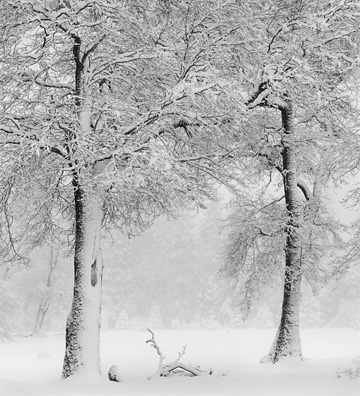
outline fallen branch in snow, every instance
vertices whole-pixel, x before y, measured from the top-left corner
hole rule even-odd
[[[181,357],[185,354],[187,345],[184,346],[182,351],[178,353],[178,358],[174,362],[170,363],[163,363],[166,356],[163,355],[161,350],[155,339],[154,333],[149,329],[147,329],[153,337],[145,342],[148,343],[154,348],[155,348],[160,358],[158,370],[152,375],[148,377],[149,380],[155,376],[166,377],[175,375],[184,376],[198,376],[204,374],[212,375],[214,371],[210,370],[204,370],[197,366],[193,366],[185,364],[180,361]]]

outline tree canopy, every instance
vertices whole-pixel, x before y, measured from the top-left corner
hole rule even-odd
[[[4,0],[1,16],[0,78],[3,83],[0,100],[1,206],[1,255],[21,257],[21,248],[26,250],[50,240],[68,244],[74,253],[74,297],[67,327],[67,344],[63,376],[73,375],[83,365],[98,369],[98,345],[102,276],[101,234],[104,229],[119,228],[126,235],[134,235],[148,227],[161,214],[173,215],[180,207],[202,206],[203,198],[215,198],[218,182],[235,192],[238,199],[227,270],[230,275],[249,274],[248,290],[273,276],[272,269],[283,270],[279,257],[285,258],[285,295],[291,300],[291,286],[296,280],[298,293],[302,276],[317,279],[323,270],[319,251],[338,239],[336,228],[323,209],[322,186],[342,174],[339,148],[358,141],[359,108],[352,83],[358,76],[359,57],[358,53],[360,9],[357,1],[307,1],[274,0],[263,2],[227,0],[190,1],[152,0],[121,1],[27,0]],[[94,328],[90,353],[83,343],[89,328]],[[276,192],[266,193],[266,182],[271,190],[282,185],[284,198]],[[345,166],[347,172],[355,167],[350,160]],[[291,304],[298,309],[298,297]]]

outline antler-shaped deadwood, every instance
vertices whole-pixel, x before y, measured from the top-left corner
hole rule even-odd
[[[160,358],[158,370],[152,375],[147,378],[150,379],[157,375],[164,377],[174,375],[178,375],[197,376],[205,373],[212,375],[212,370],[203,370],[199,367],[194,367],[180,362],[181,357],[185,354],[187,345],[184,346],[182,351],[178,353],[178,358],[174,362],[165,364],[163,362],[166,356],[163,355],[159,346],[155,340],[154,333],[149,329],[147,329],[153,337],[145,342],[148,343],[154,348],[155,348]]]
[[[160,359],[159,364],[159,370],[161,369],[163,360],[167,357],[163,355],[159,346],[155,340],[155,337],[153,332],[148,328],[147,329],[151,334],[152,336],[153,337],[145,342],[149,344],[154,348],[155,348],[158,354]]]

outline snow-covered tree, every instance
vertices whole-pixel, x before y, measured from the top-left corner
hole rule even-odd
[[[337,235],[329,217],[322,214],[321,187],[329,179],[334,159],[332,145],[338,136],[348,134],[348,126],[353,126],[357,111],[347,81],[358,70],[359,14],[359,3],[352,1],[339,2],[321,1],[271,1],[251,7],[253,38],[250,49],[244,46],[243,51],[250,50],[252,69],[239,60],[247,81],[253,82],[255,89],[247,102],[248,114],[247,122],[249,149],[259,161],[260,185],[274,189],[273,179],[283,190],[282,195],[265,194],[266,188],[258,188],[258,194],[245,200],[239,200],[237,218],[233,220],[233,231],[228,251],[228,261],[225,268],[230,276],[246,275],[245,301],[249,301],[261,283],[267,282],[282,271],[285,263],[283,304],[279,329],[268,357],[274,363],[286,356],[302,358],[299,331],[299,314],[301,282],[303,275],[314,280],[324,272],[321,256],[326,256],[328,247],[335,243]],[[265,182],[266,173],[270,175],[269,184]]]
[[[2,86],[0,105],[0,150],[6,160],[1,165],[6,171],[1,176],[6,205],[2,215],[9,219],[23,211],[24,217],[15,230],[16,222],[2,230],[7,237],[7,246],[14,251],[15,242],[25,242],[31,237],[32,247],[63,231],[74,248],[74,290],[73,301],[67,324],[63,378],[73,375],[83,368],[99,373],[99,341],[101,294],[103,266],[101,251],[101,229],[116,226],[129,236],[144,229],[161,213],[171,214],[179,206],[201,204],[201,198],[213,195],[208,180],[210,176],[226,182],[228,176],[222,160],[229,155],[223,137],[226,133],[229,116],[236,118],[236,106],[225,93],[219,53],[216,49],[231,32],[224,21],[226,9],[216,2],[169,2],[146,0],[120,2],[116,0],[92,1],[52,0],[46,2],[5,0],[2,5],[3,18],[0,75]],[[11,172],[7,162],[11,161]]]

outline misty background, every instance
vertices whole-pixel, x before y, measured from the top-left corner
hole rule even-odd
[[[277,326],[280,318],[282,295],[282,285],[268,285],[252,307],[249,315],[245,317],[240,308],[242,283],[223,278],[220,271],[223,262],[227,231],[227,199],[219,203],[208,202],[207,209],[180,212],[177,219],[158,218],[153,225],[141,235],[130,239],[115,230],[104,240],[102,251],[105,267],[103,283],[102,329],[137,329],[152,328],[195,329],[242,328],[246,327],[265,328]],[[32,251],[28,266],[13,266],[7,275],[1,279],[0,318],[2,336],[14,334],[32,334],[40,304],[47,290],[51,258],[51,247],[45,246]],[[340,280],[334,279],[315,293],[305,281],[303,285],[300,321],[301,327],[349,327],[360,330],[360,276],[358,266],[354,264]],[[40,331],[64,332],[72,297],[73,275],[72,255],[60,250],[52,277],[50,303]],[[335,217],[349,224],[360,214],[342,202],[348,187],[328,193],[328,207]]]

